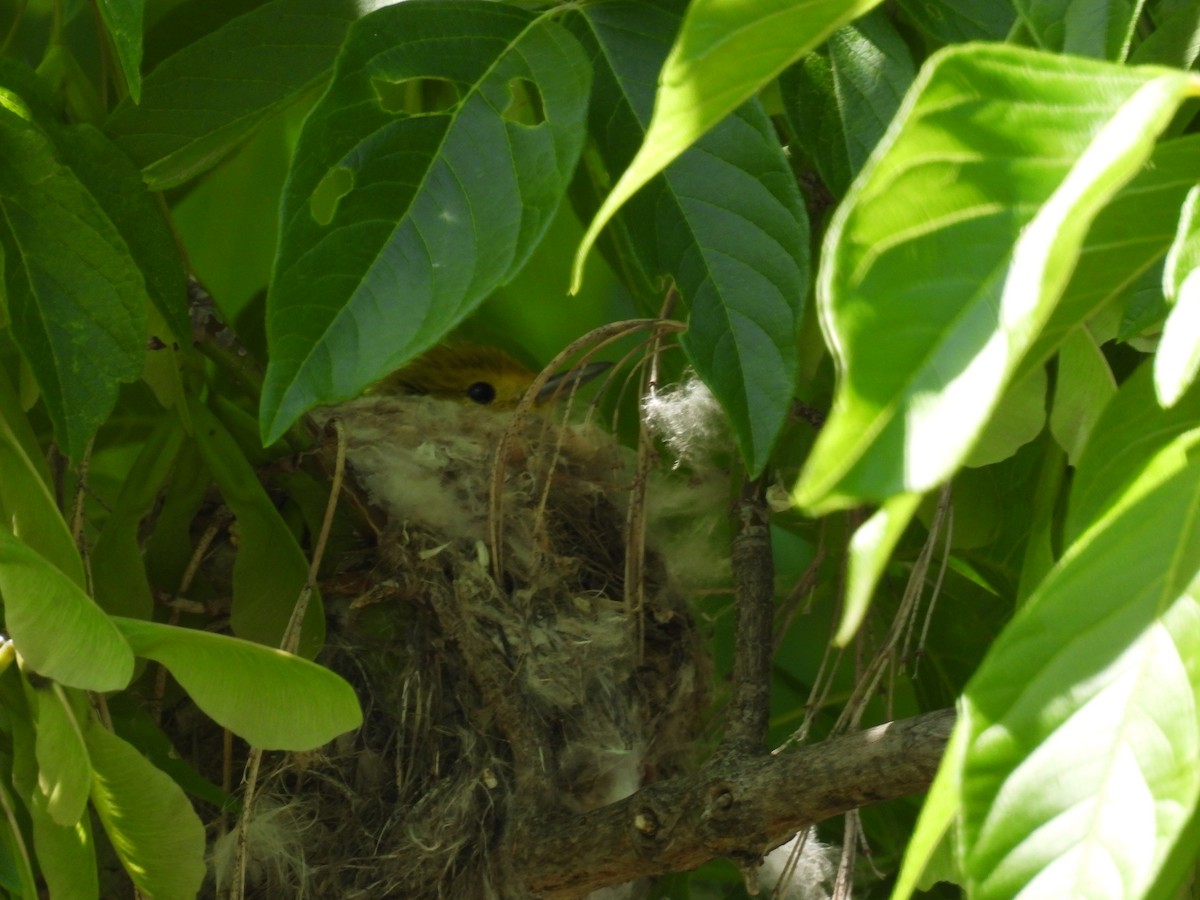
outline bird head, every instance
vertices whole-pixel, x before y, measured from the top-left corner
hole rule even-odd
[[[503,409],[513,409],[536,379],[533,372],[508,354],[494,347],[468,343],[437,345],[406,366],[381,380],[371,391],[376,394],[407,394],[422,395]],[[609,362],[592,363],[554,375],[538,393],[537,402],[542,403],[554,399],[560,392],[587,382],[609,367]]]

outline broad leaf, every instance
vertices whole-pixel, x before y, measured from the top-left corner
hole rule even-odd
[[[151,659],[166,667],[203,712],[256,747],[267,749],[309,750],[361,725],[362,715],[354,689],[338,675],[303,658],[236,638],[150,622],[113,617],[137,655]]]
[[[162,416],[138,455],[96,541],[91,558],[93,591],[100,606],[109,612],[139,618],[152,618],[154,602],[143,559],[139,532],[143,519],[160,498],[162,487],[176,461],[183,436],[178,420],[173,416]]]
[[[694,0],[689,5],[680,33],[663,67],[653,113],[642,146],[593,219],[576,254],[572,290],[578,290],[584,260],[601,230],[622,205],[681,153],[796,60],[823,42],[834,30],[874,7],[879,0],[759,0],[755,3],[729,3],[724,0]]]
[[[230,623],[238,636],[277,648],[283,639],[294,608],[307,579],[309,564],[295,538],[261,483],[257,473],[231,435],[204,404],[193,402],[190,406],[192,416],[197,425],[196,442],[225,502],[236,517],[239,541],[233,572],[233,604]],[[320,593],[313,591],[302,626],[298,653],[311,659],[320,649],[325,639],[325,620]]]
[[[1156,393],[1162,406],[1173,406],[1192,384],[1200,367],[1200,216],[1196,213],[1200,202],[1200,186],[1190,191],[1184,204],[1175,240],[1167,256],[1164,271],[1164,295],[1173,305],[1165,322],[1161,341],[1156,351],[1154,365]]]
[[[267,329],[271,355],[260,411],[264,442],[274,442],[307,408],[348,398],[436,342],[498,286],[512,278],[527,259],[557,208],[581,151],[589,72],[575,39],[548,16],[536,17],[514,7],[475,0],[411,0],[375,11],[351,28],[329,89],[308,118],[298,143],[283,200],[281,236],[268,302]]]
[[[48,561],[4,528],[0,528],[0,598],[3,602],[6,628],[26,665],[39,674],[68,686],[97,691],[120,690],[132,679],[134,659],[130,648],[111,621],[79,586]]]
[[[59,510],[51,486],[50,477],[32,428],[5,373],[0,370],[0,472],[5,473],[0,480],[0,523],[7,528],[81,587],[85,584],[84,568],[67,524]]]
[[[1067,454],[1068,462],[1072,465],[1077,464],[1091,432],[1107,404],[1118,390],[1109,365],[1096,341],[1086,329],[1080,328],[1072,332],[1059,350],[1053,405],[1050,417],[1050,431]]]
[[[75,826],[84,814],[91,783],[91,769],[84,741],[84,729],[90,717],[86,701],[77,691],[73,698],[61,685],[51,683],[47,687],[28,690],[36,699],[36,755],[38,766],[38,787],[46,802],[45,809],[56,825],[66,827]]]
[[[899,6],[917,27],[941,44],[959,43],[969,41],[1005,41],[1012,31],[1016,20],[1016,13],[1011,3],[992,0],[899,0]]]
[[[812,53],[783,74],[778,81],[795,138],[814,161],[827,187],[835,196],[842,197],[890,123],[917,71],[907,46],[886,15],[876,10],[835,32],[821,51]]]
[[[197,895],[206,870],[204,828],[183,791],[165,774],[153,766],[133,747],[94,722],[85,734],[94,770],[91,798],[98,817],[112,845],[139,891],[158,900],[189,900]]]
[[[836,214],[827,234],[818,291],[822,323],[839,365],[840,377],[833,413],[820,434],[796,490],[797,503],[817,512],[901,493],[928,490],[951,475],[970,450],[1066,284],[1091,220],[1150,155],[1154,139],[1192,85],[1184,72],[1129,68],[1051,56],[1010,45],[951,47],[928,60],[895,123]],[[984,113],[1002,107],[1003,117]]]
[[[1200,439],[1200,392],[1189,392],[1172,408],[1163,411],[1155,400],[1152,366],[1144,364],[1123,383],[1115,396],[1106,406],[1093,430],[1073,478],[1069,507],[1064,527],[1064,541],[1073,542],[1121,501],[1157,458],[1170,465]]]
[[[1181,455],[1176,466],[1160,468],[1073,545],[1009,627],[1001,634],[965,693],[962,721],[968,744],[962,775],[964,858],[971,897],[986,900],[1017,897],[1142,897],[1188,821],[1200,793],[1200,770],[1193,764],[1200,747],[1200,611],[1196,578],[1200,568],[1200,459],[1186,464]]]
[[[1081,249],[1075,270],[1051,316],[1021,365],[1022,373],[1045,362],[1073,330],[1091,321],[1096,313],[1112,302],[1119,302],[1131,286],[1141,285],[1141,279],[1163,258],[1175,234],[1180,208],[1190,188],[1200,180],[1200,135],[1190,135],[1160,143],[1142,168],[1096,217]],[[1143,322],[1153,321],[1154,309],[1146,309]]]
[[[113,46],[131,98],[135,104],[140,101],[142,81],[141,75],[143,16],[145,0],[99,0],[97,6]]]
[[[141,102],[126,100],[111,115],[104,129],[142,169],[147,182],[156,191],[184,183],[214,165],[259,125],[326,79],[349,24],[357,17],[362,5],[354,0],[273,0],[232,20],[162,62],[145,79]]]
[[[762,470],[790,407],[796,372],[796,335],[808,284],[808,224],[805,209],[769,121],[757,102],[748,103],[711,130],[632,199],[619,218],[633,256],[650,282],[672,279],[688,309],[688,330],[680,340],[694,368],[724,407],[749,470]],[[619,2],[582,7],[568,22],[594,62],[594,98],[589,122],[607,171],[616,173],[627,165],[651,119],[654,78],[679,21],[663,5]]]
[[[1077,2],[1073,0],[1014,0],[1013,4],[1038,45],[1043,49],[1119,62],[1127,57],[1143,0],[1109,0],[1103,3]]]
[[[4,282],[13,331],[37,379],[59,442],[73,459],[79,459],[90,436],[113,409],[120,381],[132,381],[140,373],[145,342],[147,293],[144,278],[121,235],[96,198],[59,156],[47,134],[5,105],[0,108],[0,245],[4,253]]]

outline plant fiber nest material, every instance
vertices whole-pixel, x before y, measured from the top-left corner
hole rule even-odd
[[[557,424],[538,414],[520,422],[487,409],[428,398],[372,396],[329,411],[345,428],[351,472],[370,502],[388,515],[374,561],[370,589],[347,601],[336,615],[323,661],[357,686],[366,716],[363,728],[315,754],[289,756],[263,776],[260,792],[270,805],[272,828],[289,819],[302,832],[298,841],[271,840],[303,856],[288,863],[258,858],[250,870],[250,896],[473,898],[525,896],[520,885],[509,883],[500,850],[519,817],[578,812],[608,804],[682,768],[705,706],[708,667],[687,605],[653,552],[645,555],[642,609],[625,598],[627,489],[634,477],[629,453],[594,426]],[[494,454],[503,446],[502,582],[493,578],[487,528]]]

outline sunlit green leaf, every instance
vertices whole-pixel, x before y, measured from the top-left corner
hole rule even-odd
[[[869,607],[870,599],[888,560],[915,513],[923,495],[917,494],[905,494],[890,498],[864,523],[855,531],[849,547],[848,578],[844,612],[835,637],[835,644],[845,646],[857,631]]]
[[[89,711],[81,695],[72,696],[60,685],[52,684],[32,692],[36,697],[36,755],[38,763],[38,787],[46,802],[46,810],[55,824],[66,827],[75,826],[84,814],[91,782],[91,769],[86,750],[83,732],[89,717]]]
[[[315,748],[360,725],[363,717],[354,690],[340,676],[303,658],[236,638],[150,622],[113,617],[137,655],[152,659],[166,667],[199,707],[214,720],[256,746],[266,749],[306,750]]]
[[[720,123],[633,198],[620,217],[633,255],[649,281],[673,280],[687,311],[688,330],[680,340],[694,368],[724,407],[749,470],[761,471],[791,405],[796,368],[796,336],[808,285],[808,223],[803,204],[770,122],[756,102],[751,102]],[[617,2],[584,7],[568,22],[595,63],[594,101],[588,121],[607,169],[614,173],[626,167],[651,119],[654,79],[678,25],[678,18],[660,6],[638,2]]]
[[[186,795],[169,777],[149,763],[135,748],[94,722],[85,735],[94,770],[91,799],[99,819],[112,845],[138,889],[155,900],[189,900],[197,895],[206,870],[204,828]]]
[[[1195,595],[1200,564],[1200,462],[1179,459],[1178,465],[1162,470],[1129,501],[1118,505],[1070,548],[1010,626],[1001,634],[966,691],[962,722],[969,739],[962,777],[964,857],[971,898],[1115,896],[1141,898],[1188,819],[1200,793],[1200,773],[1193,763],[1200,746],[1200,606]]]
[[[572,290],[578,289],[583,262],[604,225],[636,192],[704,134],[800,57],[822,43],[834,30],[874,7],[879,0],[760,0],[752,4],[731,4],[722,0],[694,0],[689,5],[680,33],[663,67],[653,113],[644,142],[590,224],[576,255]]]
[[[68,686],[98,691],[118,690],[128,685],[133,673],[133,655],[128,645],[111,621],[79,586],[39,554],[5,529],[0,527],[0,598],[3,602],[6,628],[25,664],[39,674]]]
[[[1196,215],[1200,202],[1200,185],[1190,191],[1184,204],[1175,240],[1167,256],[1164,271],[1164,294],[1172,306],[1164,325],[1162,337],[1155,356],[1154,368],[1156,393],[1163,406],[1173,406],[1192,384],[1200,367],[1200,216]]]
[[[348,398],[442,338],[494,288],[512,278],[531,253],[558,206],[581,151],[589,74],[584,56],[572,36],[548,16],[537,18],[518,8],[476,0],[413,0],[374,11],[351,28],[329,89],[305,122],[284,195],[281,238],[268,300],[267,329],[271,355],[260,411],[264,440],[271,443],[311,406]]]
[[[1116,392],[1117,388],[1113,374],[1096,341],[1087,330],[1081,328],[1072,332],[1060,347],[1052,411],[1050,417],[1050,430],[1066,453],[1072,466],[1077,463],[1090,434],[1108,402]]]
[[[1020,367],[1021,372],[1044,363],[1075,328],[1085,325],[1110,302],[1119,301],[1165,254],[1175,233],[1179,209],[1189,189],[1200,180],[1200,135],[1190,135],[1159,143],[1140,171],[1124,186],[1094,220],[1083,245],[1076,268],[1051,316]]]
[[[795,491],[799,504],[820,512],[904,492],[927,490],[952,474],[970,449],[1067,282],[1092,218],[1149,157],[1154,139],[1192,85],[1184,72],[1129,68],[1047,55],[1012,46],[949,47],[928,61],[895,123],[838,211],[827,234],[818,291],[823,326],[839,363],[840,377],[833,413],[823,428]],[[1003,117],[982,114],[983,107],[1005,110]]]

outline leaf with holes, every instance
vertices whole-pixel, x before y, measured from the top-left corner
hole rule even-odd
[[[280,242],[267,308],[267,331],[271,354],[260,410],[263,438],[272,442],[311,406],[346,399],[436,342],[524,264],[558,207],[582,148],[589,76],[587,62],[573,37],[552,19],[500,4],[467,0],[410,0],[365,16],[351,29],[329,89],[304,124],[284,194]]]

